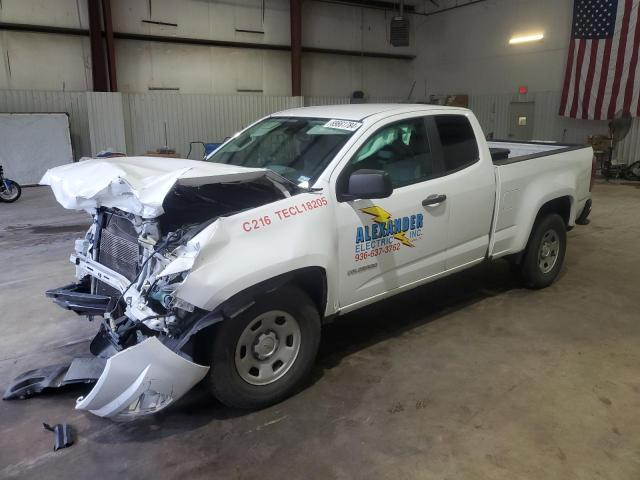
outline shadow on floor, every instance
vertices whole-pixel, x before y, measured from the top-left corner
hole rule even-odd
[[[518,287],[511,274],[506,261],[485,264],[404,293],[349,314],[324,327],[322,342],[315,369],[303,390],[321,380],[325,372],[334,368],[350,355],[391,338],[400,336],[406,332],[434,321],[447,314],[466,308],[475,303]],[[158,414],[103,430],[95,439],[99,443],[148,442],[197,429],[217,420],[223,420],[251,415],[251,412],[231,409],[222,405],[210,396],[205,386],[200,384],[170,408]],[[91,416],[90,422],[96,426],[112,422]]]

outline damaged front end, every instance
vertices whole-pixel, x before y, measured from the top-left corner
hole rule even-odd
[[[215,183],[180,184],[179,177],[189,170],[182,169],[171,188],[164,192],[161,207],[154,209],[158,216],[146,217],[124,200],[120,209],[111,201],[102,203],[98,197],[93,208],[82,199],[82,206],[92,214],[93,222],[84,238],[75,241],[75,250],[70,259],[76,269],[76,283],[45,292],[60,307],[100,321],[99,332],[91,343],[90,349],[95,358],[89,367],[69,378],[70,368],[59,367],[43,381],[43,369],[20,375],[7,390],[4,398],[26,397],[43,390],[72,383],[97,381],[92,391],[77,400],[76,408],[103,417],[124,419],[154,413],[170,405],[203,379],[210,367],[195,362],[195,334],[222,320],[222,313],[203,310],[182,299],[180,291],[203,245],[214,235],[219,224],[218,219],[283,198],[288,192],[265,177],[224,183],[219,174]],[[122,195],[125,200],[140,193],[130,184],[129,195]]]

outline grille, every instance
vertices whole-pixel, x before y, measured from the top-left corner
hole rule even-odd
[[[111,216],[106,222],[106,227],[101,230],[100,242],[98,256],[99,263],[122,275],[129,280],[133,281],[138,273],[139,249],[137,238],[133,225],[125,219],[119,217]],[[97,287],[97,293],[105,295],[113,296],[120,295],[117,290],[104,283],[99,281]]]

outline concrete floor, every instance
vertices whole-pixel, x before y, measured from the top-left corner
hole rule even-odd
[[[592,224],[570,232],[566,266],[558,283],[546,290],[533,292],[517,288],[502,262],[482,266],[352,314],[326,328],[318,364],[307,389],[281,404],[253,414],[233,411],[214,402],[198,387],[170,410],[151,419],[120,425],[73,409],[78,389],[23,401],[0,402],[0,478],[182,478],[429,479],[640,479],[640,189],[635,186],[598,184],[595,189]],[[95,326],[56,307],[42,295],[45,289],[71,282],[74,268],[67,262],[74,237],[86,227],[86,214],[62,211],[45,188],[30,188],[17,204],[0,206],[0,387],[27,369],[65,360],[86,350]],[[68,449],[53,453],[53,434],[43,431],[41,422],[69,422],[77,429],[77,443]]]

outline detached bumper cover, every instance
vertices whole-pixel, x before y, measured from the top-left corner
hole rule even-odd
[[[196,364],[187,360],[166,347],[154,336],[140,343],[116,354],[108,359],[104,370],[94,387],[88,395],[77,400],[76,409],[89,411],[97,416],[124,419],[155,413],[173,403],[204,378],[210,367]]]
[[[11,384],[7,387],[3,396],[4,400],[27,398],[44,391],[54,389],[68,385],[82,383],[93,383],[99,378],[105,367],[105,360],[101,358],[89,357],[78,357],[70,364],[53,365],[46,367],[32,370],[24,373],[15,378]]]

